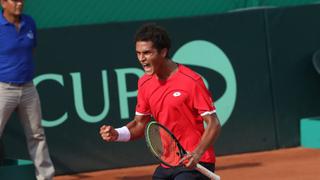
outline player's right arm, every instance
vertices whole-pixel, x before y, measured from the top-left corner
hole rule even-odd
[[[143,137],[145,127],[150,120],[150,116],[146,115],[136,115],[133,120],[126,125],[130,133],[130,140],[133,140]],[[103,140],[110,142],[117,141],[119,136],[119,133],[114,127],[106,125],[104,125],[100,127],[100,134]]]

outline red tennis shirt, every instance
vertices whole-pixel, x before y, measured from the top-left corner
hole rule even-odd
[[[192,152],[198,144],[204,131],[203,115],[215,113],[216,108],[213,104],[213,101],[209,92],[200,76],[196,73],[183,65],[179,64],[178,67],[178,71],[166,80],[163,81],[158,79],[155,75],[148,75],[146,74],[141,77],[138,82],[138,92],[136,110],[136,115],[152,115],[157,121],[165,126],[174,134],[186,151]],[[215,161],[215,156],[213,146],[211,146],[203,155],[200,160],[201,162],[214,163]]]

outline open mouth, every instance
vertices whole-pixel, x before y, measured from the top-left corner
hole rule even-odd
[[[151,70],[151,65],[149,64],[142,64],[142,66],[145,72],[150,72]]]

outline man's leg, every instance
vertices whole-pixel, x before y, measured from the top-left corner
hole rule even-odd
[[[16,108],[19,97],[17,96],[19,92],[10,90],[9,85],[4,83],[1,83],[0,81],[0,167],[4,162],[5,155],[3,142],[1,137],[4,130],[6,124],[10,116],[14,110]]]
[[[41,120],[42,118],[40,102],[39,96],[36,89],[33,84],[29,84],[24,86],[22,90],[22,94],[21,101],[18,107],[18,110],[23,127],[25,132],[30,156],[34,163],[36,170],[36,174],[37,180],[52,180],[55,171],[49,154],[44,130],[41,124]]]
[[[3,83],[0,82],[0,138],[1,138],[6,124],[8,120],[12,113],[15,109],[16,108],[19,101],[19,91],[15,89],[11,89],[9,84]]]

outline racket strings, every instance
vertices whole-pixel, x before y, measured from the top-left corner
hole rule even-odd
[[[150,127],[149,128],[149,141],[153,149],[155,156],[159,158],[165,164],[171,166],[180,166],[179,161],[181,157],[180,151],[178,146],[175,140],[165,129],[160,126],[155,125]]]

